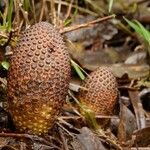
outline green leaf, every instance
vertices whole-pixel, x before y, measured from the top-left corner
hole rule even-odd
[[[86,106],[82,104],[82,108],[81,106],[82,111],[81,109],[83,115],[84,115],[85,118],[87,122],[90,127],[91,128],[95,130],[95,131],[99,129],[100,127],[97,122],[95,114],[95,112]]]
[[[3,68],[6,68],[4,69],[8,70],[10,66],[9,62],[5,61],[4,60],[1,64]]]
[[[123,17],[128,24],[138,33],[142,35],[143,34],[139,27],[134,23],[130,21],[124,17]]]
[[[124,17],[124,18],[129,25],[141,36],[145,39],[144,40],[148,42],[149,41],[150,33],[149,31],[145,29],[143,25],[136,20],[135,20],[132,22],[127,19]]]
[[[146,29],[145,28],[141,23],[136,20],[135,21],[138,25],[140,28],[142,32],[143,36],[145,39],[149,44],[150,47],[150,32]]]
[[[113,1],[114,0],[109,0],[108,11],[110,13],[112,9]]]
[[[85,77],[81,70],[81,67],[76,63],[72,60],[71,59],[71,63],[77,73],[82,80],[86,79],[85,78]]]
[[[141,36],[148,45],[149,47],[147,48],[148,50],[149,55],[150,55],[150,33],[141,23],[136,20],[132,21],[130,21],[124,17],[123,17],[125,20],[137,33],[138,34]]]
[[[71,19],[66,19],[64,23],[64,27],[65,26],[69,25],[72,21],[72,17]]]

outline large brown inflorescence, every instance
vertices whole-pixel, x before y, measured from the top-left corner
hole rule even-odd
[[[8,78],[8,101],[9,107],[8,109],[12,117],[16,127],[18,129],[21,131],[33,134],[39,134],[48,132],[48,129],[53,126],[55,120],[61,109],[66,97],[68,91],[70,76],[70,66],[69,55],[62,37],[57,30],[50,24],[46,22],[41,22],[32,26],[21,34],[19,42],[14,50],[13,55],[11,59],[11,67],[9,71]]]
[[[86,88],[88,90],[81,90],[79,93],[79,99],[81,102],[83,104],[92,110],[96,113],[100,115],[111,115],[113,111],[114,107],[116,103],[118,94],[117,83],[116,79],[112,73],[108,68],[109,67],[99,67],[98,69],[93,72],[87,77],[82,85],[82,86]]]

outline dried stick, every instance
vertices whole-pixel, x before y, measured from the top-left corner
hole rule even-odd
[[[57,19],[56,17],[57,24],[56,24],[59,28],[59,25],[61,29],[63,27],[63,23],[61,19],[60,18],[61,14],[61,10],[62,6],[61,8],[62,5],[61,0],[59,0],[58,6],[57,9]]]
[[[24,18],[25,23],[26,27],[27,29],[27,27],[30,23],[29,22],[28,16],[28,12],[23,9],[21,4],[20,6],[19,4],[20,11],[21,11]]]
[[[15,15],[14,24],[16,25],[13,27],[17,27],[20,21],[19,14],[19,5],[20,1],[19,0],[15,0],[17,1],[14,1]]]
[[[64,20],[65,20],[70,16],[71,12],[72,5],[74,0],[71,0],[70,5],[69,5],[67,13]]]
[[[51,143],[50,142],[46,140],[41,137],[35,135],[25,134],[11,133],[2,133],[4,132],[0,133],[0,137],[9,137],[20,138],[29,139],[35,141],[39,141],[47,145],[51,146]]]
[[[117,150],[123,150],[123,148],[118,144],[120,143],[117,143],[116,139],[113,139],[109,137],[106,135],[105,136],[105,132],[104,134],[102,130],[102,133],[101,131],[98,133],[98,137],[109,143]]]
[[[40,12],[39,22],[41,22],[44,14],[45,8],[46,3],[45,0],[42,0],[41,3],[42,3],[41,14]]]
[[[56,124],[61,128],[67,133],[69,134],[67,135],[70,135],[73,139],[74,137],[74,135],[72,134],[64,127],[59,123]]]
[[[32,0],[31,3],[32,3],[33,13],[33,17],[35,22],[37,22],[36,18],[35,7],[34,0]]]
[[[51,6],[50,4],[51,10],[52,20],[54,25],[56,25],[57,21],[56,11],[55,7],[55,3],[54,0],[51,0],[50,2]]]
[[[61,9],[61,0],[59,0],[57,11],[57,14],[59,20]]]
[[[84,118],[80,116],[61,116],[57,119],[60,120],[60,119],[63,120],[68,120],[72,119],[77,120]],[[107,119],[119,119],[118,116],[108,116],[100,115],[96,115],[96,118],[99,119],[104,119],[102,118]]]
[[[73,8],[77,8],[79,11],[87,13],[93,16],[98,16],[98,14],[87,9],[74,5],[72,5]],[[71,4],[69,3],[68,3],[65,1],[61,1],[61,4],[61,5],[68,6]],[[55,0],[55,3],[58,4],[60,3],[60,1],[59,0]],[[52,0],[48,0],[46,1],[50,1]]]
[[[69,150],[67,143],[67,140],[65,138],[61,128],[57,128],[59,129],[59,133],[63,143],[63,146],[64,150]]]
[[[86,23],[75,25],[70,27],[66,27],[62,29],[60,29],[60,33],[62,34],[75,30],[79,29],[84,28],[90,27],[98,23],[111,19],[115,17],[115,15],[109,15],[111,16],[102,17],[104,18],[99,18],[93,21]]]

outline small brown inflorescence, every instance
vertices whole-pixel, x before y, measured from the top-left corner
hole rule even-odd
[[[12,117],[15,124],[16,128],[23,132],[34,134],[40,134],[48,132],[48,129],[52,127],[56,118],[60,111],[64,102],[69,88],[70,72],[71,72],[70,65],[69,55],[66,47],[62,37],[57,30],[50,24],[46,22],[41,22],[32,26],[21,34],[19,42],[14,50],[13,55],[11,59],[11,67],[9,71],[8,78],[8,101],[9,107],[8,109]]]
[[[99,67],[98,69],[94,71],[87,77],[82,85],[82,86],[86,88],[88,90],[81,90],[79,93],[79,99],[83,105],[87,106],[89,108],[96,113],[100,115],[111,115],[113,111],[114,107],[116,103],[118,94],[117,83],[116,79],[108,67]]]

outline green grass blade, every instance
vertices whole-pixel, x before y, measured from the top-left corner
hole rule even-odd
[[[139,26],[125,18],[126,17],[123,17],[126,22],[138,33],[143,36],[143,34],[139,27]]]
[[[72,60],[71,59],[71,63],[73,67],[81,79],[84,80],[85,78],[85,77],[81,70],[81,67],[76,63]]]
[[[72,21],[72,18],[70,19],[65,20],[64,25],[65,26],[69,25]]]
[[[135,21],[140,28],[146,41],[147,41],[149,45],[150,47],[150,32],[147,30],[145,28],[141,23],[136,20]]]
[[[144,28],[144,27],[141,23],[136,20],[134,20],[134,22],[129,21],[128,19],[124,18],[129,25],[141,36],[145,39],[144,40],[148,42],[149,44],[150,42],[149,43],[150,40],[150,32]]]
[[[114,0],[109,0],[108,11],[110,13],[112,9],[113,1]]]
[[[29,12],[30,7],[31,9],[30,0],[24,0],[23,3],[23,9],[28,12]]]
[[[10,32],[11,31],[12,23],[12,19],[13,5],[13,0],[10,0],[8,8],[7,21],[8,22],[7,31]]]
[[[134,22],[129,21],[129,20],[124,17],[125,20],[137,33],[138,34],[144,39],[145,43],[149,44],[148,45],[148,49],[147,47],[149,55],[150,55],[150,33],[141,23],[136,20],[134,20]]]

